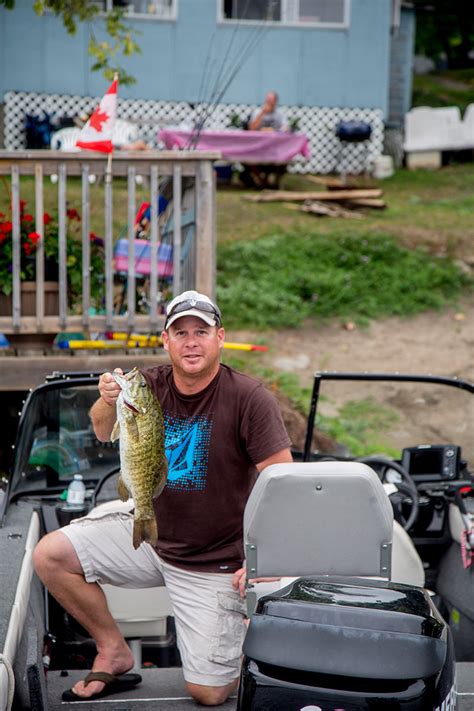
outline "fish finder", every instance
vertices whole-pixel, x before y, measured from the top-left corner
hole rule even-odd
[[[414,479],[421,482],[426,481],[451,480],[458,478],[459,474],[459,468],[461,449],[457,446],[449,444],[447,445],[421,445],[414,447],[402,449],[402,466]]]

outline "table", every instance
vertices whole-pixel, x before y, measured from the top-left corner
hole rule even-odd
[[[229,130],[203,130],[199,133],[198,140],[194,148],[201,151],[216,151],[220,152],[224,160],[249,164],[287,164],[299,154],[306,158],[310,158],[309,140],[304,134],[288,132]],[[165,145],[168,150],[176,148],[183,149],[190,148],[193,136],[193,129],[185,129],[169,127],[159,130],[159,138]]]

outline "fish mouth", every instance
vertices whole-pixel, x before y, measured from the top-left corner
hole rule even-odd
[[[136,414],[140,414],[140,410],[131,403],[124,398],[123,401],[125,406],[130,410]]]

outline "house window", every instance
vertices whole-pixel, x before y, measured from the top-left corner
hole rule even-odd
[[[221,0],[221,20],[226,21],[266,21],[290,25],[305,25],[339,27],[344,27],[348,25],[349,4],[350,0]]]
[[[127,15],[137,15],[160,19],[176,19],[176,4],[177,0],[103,0],[99,3],[105,11],[109,11],[115,8],[125,9]]]

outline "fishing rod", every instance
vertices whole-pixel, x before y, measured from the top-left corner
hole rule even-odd
[[[226,64],[229,59],[231,50],[239,28],[241,24],[241,20],[235,24],[232,32],[230,41],[216,77],[213,88],[210,94],[209,102],[207,102],[207,106],[209,105],[216,93]],[[210,63],[210,50],[217,32],[215,30],[209,45],[203,74],[203,78],[205,80],[206,88],[210,74],[207,70]],[[194,127],[197,130],[204,125],[201,114],[201,105],[202,105],[200,93],[198,91],[198,104],[199,106],[198,113],[195,118]],[[247,0],[243,12],[243,17],[245,18],[248,8],[249,0]],[[206,94],[203,90],[202,98],[204,98]],[[203,80],[200,83],[203,84]]]
[[[197,144],[201,133],[208,118],[212,115],[237,74],[241,69],[246,59],[250,57],[258,43],[268,29],[268,20],[264,19],[249,35],[236,53],[234,60],[230,65],[230,73],[227,73],[223,86],[219,89],[218,85],[224,73],[224,68],[227,70],[226,64],[228,60],[233,42],[237,31],[242,26],[242,20],[238,22],[234,31],[233,35],[214,85],[213,91],[210,97],[209,102],[202,116],[199,116],[199,122],[195,122],[195,127],[185,148],[193,149]],[[247,0],[243,15],[247,13],[248,4],[249,0]]]

